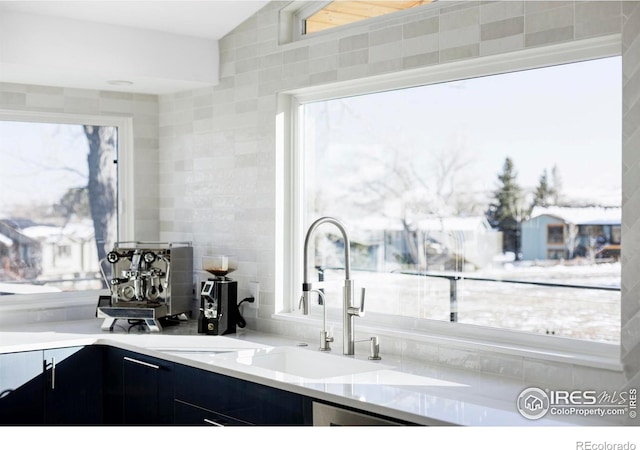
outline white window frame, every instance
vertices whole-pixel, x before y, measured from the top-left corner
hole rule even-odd
[[[301,146],[301,136],[297,135],[299,117],[297,111],[305,103],[450,81],[524,70],[621,55],[621,35],[614,35],[484,57],[369,78],[283,92],[278,96],[278,112],[276,120],[277,169],[276,244],[278,251],[276,263],[275,310],[274,319],[322,327],[321,317],[303,316],[297,309],[301,292],[302,274],[302,245],[304,234],[302,214],[303,188],[300,177],[303,172],[302,159],[298,150]],[[368,314],[358,320],[355,331],[378,333],[393,337],[424,340],[436,344],[565,362],[620,371],[620,345],[542,335],[503,329],[425,319],[405,318],[380,314]],[[338,314],[334,326],[341,327],[341,320]]]
[[[304,28],[303,21],[309,16],[326,6],[330,1],[299,1],[293,1],[280,10],[279,15],[279,25],[278,29],[279,35],[279,43],[284,44],[298,41],[305,38],[307,35],[302,33]]]
[[[117,156],[118,164],[118,240],[124,241],[131,240],[134,235],[134,195],[133,121],[132,117],[119,116],[80,114],[72,114],[52,112],[20,111],[12,110],[0,110],[0,121],[10,121],[44,123],[55,123],[73,125],[83,125],[88,124],[100,126],[114,126],[118,128],[118,152]],[[28,304],[30,308],[35,308],[37,304],[65,303],[68,307],[69,302],[80,301],[89,297],[97,303],[99,295],[107,295],[109,290],[103,289],[57,293],[27,294],[0,296],[0,307],[7,307],[11,308],[14,303],[17,309]]]
[[[293,16],[293,31],[298,38],[300,38],[307,35],[305,28],[305,23],[306,19],[319,11],[331,3],[333,1],[311,1],[307,2],[306,1],[304,6],[296,11]]]

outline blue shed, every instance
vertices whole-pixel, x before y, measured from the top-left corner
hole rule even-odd
[[[533,209],[530,219],[525,221],[521,224],[521,245],[522,259],[526,260],[545,259],[559,259],[595,255],[602,249],[609,246],[619,246],[621,230],[621,207],[565,207],[553,206],[551,207],[537,207]]]

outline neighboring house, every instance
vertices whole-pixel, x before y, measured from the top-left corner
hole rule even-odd
[[[39,224],[26,220],[7,220],[0,220],[0,256],[2,263],[0,267],[0,280],[10,281],[31,280],[42,282],[53,280],[81,278],[95,278],[100,272],[95,242],[93,225],[91,220],[85,220],[69,223],[63,227]]]
[[[56,279],[83,278],[87,276],[93,276],[99,273],[97,250],[94,239],[94,229],[91,220],[69,223],[63,227],[47,226],[32,226],[24,229],[23,233],[40,243],[42,272],[39,279]]]
[[[41,271],[39,264],[40,258],[40,246],[38,242],[23,233],[24,227],[35,225],[31,220],[17,219],[2,219],[0,222],[0,280],[32,279],[37,277]]]
[[[471,265],[475,268],[482,268],[491,264],[495,257],[502,253],[502,233],[492,228],[485,216],[469,216],[467,217],[455,217],[431,218],[420,221],[418,227],[424,235],[425,241],[436,242],[443,246],[449,254],[458,258],[459,262],[463,262],[466,266]],[[465,267],[458,267],[461,271]]]
[[[530,219],[523,222],[521,228],[521,243],[522,259],[527,260],[537,260],[572,259],[578,257],[606,257],[615,259],[619,258],[621,233],[621,207],[565,207],[553,206],[551,207],[534,207]]]
[[[399,219],[367,218],[358,223],[352,231],[352,243],[361,245],[367,248],[371,263],[375,266],[370,268],[380,271],[400,270],[404,264],[416,265],[422,270],[466,270],[484,267],[491,263],[494,257],[501,254],[502,242],[502,233],[493,230],[484,216],[474,216],[472,217],[435,217],[404,225]]]

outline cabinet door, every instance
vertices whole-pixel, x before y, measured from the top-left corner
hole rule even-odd
[[[109,346],[103,346],[103,362],[102,366],[103,376],[103,420],[104,424],[115,425],[121,425],[124,423],[123,416],[123,394],[124,392],[122,372],[122,359],[124,352],[119,349]]]
[[[136,425],[169,424],[173,423],[173,380],[172,363],[167,361],[120,349],[107,347],[104,354],[104,424],[131,424]]]
[[[43,397],[43,351],[31,351],[27,352],[0,354],[0,424],[13,425],[25,424],[32,425],[42,424],[44,420]]]
[[[100,347],[71,347],[65,348],[45,350],[44,355],[45,372],[44,385],[45,424],[64,424],[69,425],[92,424],[96,425],[102,423],[102,357]]]

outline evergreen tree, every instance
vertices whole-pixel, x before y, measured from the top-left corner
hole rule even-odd
[[[515,253],[517,258],[519,251],[519,230],[522,211],[521,203],[522,201],[522,190],[516,180],[517,176],[512,159],[508,157],[504,161],[502,172],[498,174],[498,186],[494,194],[494,200],[490,205],[487,213],[487,217],[492,226],[503,232],[503,251],[510,251]]]
[[[541,206],[546,207],[553,203],[553,188],[549,184],[548,179],[547,170],[545,169],[540,177],[538,186],[535,191],[535,195],[532,203],[531,210],[536,206]]]

